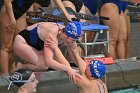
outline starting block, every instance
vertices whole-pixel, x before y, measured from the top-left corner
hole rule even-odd
[[[85,31],[84,36],[84,41],[86,42],[82,43],[84,45],[85,49],[85,56],[83,57],[86,63],[88,63],[92,60],[98,60],[102,62],[106,65],[114,64],[114,61],[112,57],[106,57],[106,56],[102,54],[90,55],[87,54],[87,46],[92,46],[96,44],[100,44],[107,45],[107,55],[109,52],[109,30],[108,32],[109,27],[104,25],[95,24],[91,24],[89,23],[85,25],[85,23],[81,23],[82,29],[83,30]],[[94,32],[96,33],[94,38],[93,42],[87,42],[87,34],[85,33],[89,32],[87,31]],[[107,32],[106,37],[107,39],[104,41],[102,41],[98,42],[97,40],[100,33],[101,35],[103,31],[106,31]]]
[[[85,32],[84,35],[84,42],[79,44],[85,45],[84,46],[85,50],[85,56],[89,55],[88,54],[88,51],[87,46],[92,46],[93,47],[95,45],[101,45],[101,44],[108,47],[106,47],[107,49],[106,48],[108,54],[109,52],[109,30],[108,32],[109,27],[104,25],[97,24],[93,24],[84,22],[81,22],[81,27],[84,32]],[[87,32],[94,32],[95,34],[94,38],[92,42],[87,42]],[[106,32],[106,40],[97,41],[97,40],[99,36],[99,34],[103,34],[101,33]]]

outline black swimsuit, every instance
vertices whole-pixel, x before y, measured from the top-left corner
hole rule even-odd
[[[42,41],[39,37],[37,31],[37,27],[39,26],[36,27],[30,31],[26,29],[20,32],[19,35],[21,35],[26,41],[29,45],[37,49],[38,50],[42,50],[44,46],[44,41]]]
[[[22,30],[19,34],[20,35],[25,39],[28,44],[38,50],[43,50],[44,46],[44,41],[41,40],[38,35],[37,29],[40,24],[38,24],[35,28],[30,31],[26,29]],[[58,25],[59,31],[61,30],[58,24],[58,23],[56,23],[57,27]],[[63,43],[62,42],[62,44],[63,44]],[[60,45],[61,45],[61,44],[60,43]],[[59,46],[59,45],[58,44],[58,46]]]
[[[27,13],[27,11],[35,1],[36,0],[15,0],[13,1],[12,2],[13,9],[14,15],[16,20],[22,16],[26,11]]]

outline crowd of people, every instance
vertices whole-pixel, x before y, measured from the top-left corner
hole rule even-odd
[[[76,41],[81,39],[84,33],[81,29],[80,22],[71,19],[76,19],[76,16],[68,14],[65,7],[71,7],[74,11],[91,15],[95,15],[109,17],[109,20],[101,20],[103,24],[109,26],[109,31],[110,35],[109,36],[110,39],[109,44],[110,50],[110,54],[115,60],[116,58],[123,59],[130,57],[130,19],[127,13],[128,13],[127,6],[127,2],[132,2],[130,3],[139,4],[140,0],[101,0],[100,2],[97,0],[38,0],[5,0],[2,2],[1,0],[0,20],[0,75],[9,75],[9,73],[14,73],[10,76],[11,84],[15,84],[16,86],[20,87],[18,93],[31,93],[30,89],[28,89],[28,86],[33,86],[33,88],[36,88],[38,82],[36,79],[33,71],[46,71],[49,67],[57,70],[61,70],[67,73],[70,79],[76,84],[80,87],[79,93],[108,93],[106,84],[99,79],[104,76],[106,70],[105,66],[102,62],[95,60],[91,60],[91,62],[87,64],[83,60],[80,55],[80,48],[78,48]],[[27,11],[32,11],[37,9],[43,6],[47,7],[51,5],[53,7],[57,6],[61,9],[65,16],[68,21],[66,24],[64,24],[53,22],[41,22],[28,26],[26,20],[26,15]],[[72,58],[77,65],[79,69],[79,73],[71,67],[69,62],[63,54],[58,45],[62,45],[66,46],[69,53],[69,57]],[[15,58],[16,56],[20,57],[25,63],[25,64],[18,66]],[[19,78],[14,78],[14,75],[18,75],[23,79]],[[79,21],[85,21],[84,19]],[[35,93],[35,89],[31,89],[34,90]]]

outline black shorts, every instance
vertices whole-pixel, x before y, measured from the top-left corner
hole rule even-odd
[[[44,46],[44,41],[43,41],[39,38],[35,27],[32,31],[28,31],[27,29],[22,30],[19,34],[20,35],[25,39],[28,44],[38,50],[42,50]]]

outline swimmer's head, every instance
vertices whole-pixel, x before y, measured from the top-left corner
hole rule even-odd
[[[69,37],[74,38],[72,39],[77,40],[82,36],[83,32],[82,32],[80,23],[76,21],[71,21],[73,22],[68,22],[64,29],[64,33]]]
[[[96,78],[97,79],[98,79],[104,76],[104,75],[106,71],[106,67],[105,66],[101,61],[97,60],[91,60],[87,68],[88,70],[89,68],[89,71],[92,77]]]
[[[28,69],[29,70],[25,69],[20,69],[16,71],[10,75],[9,80],[15,85],[19,87],[23,85],[25,82],[26,84],[26,80],[27,82],[29,78],[33,72],[32,71]]]
[[[20,69],[11,74],[9,78],[10,82],[8,89],[9,91],[11,84],[13,84],[19,87],[19,88],[23,87],[21,88],[29,93],[31,93],[36,92],[36,88],[38,83],[38,81],[35,76],[34,72],[30,71],[32,70],[26,69]]]

